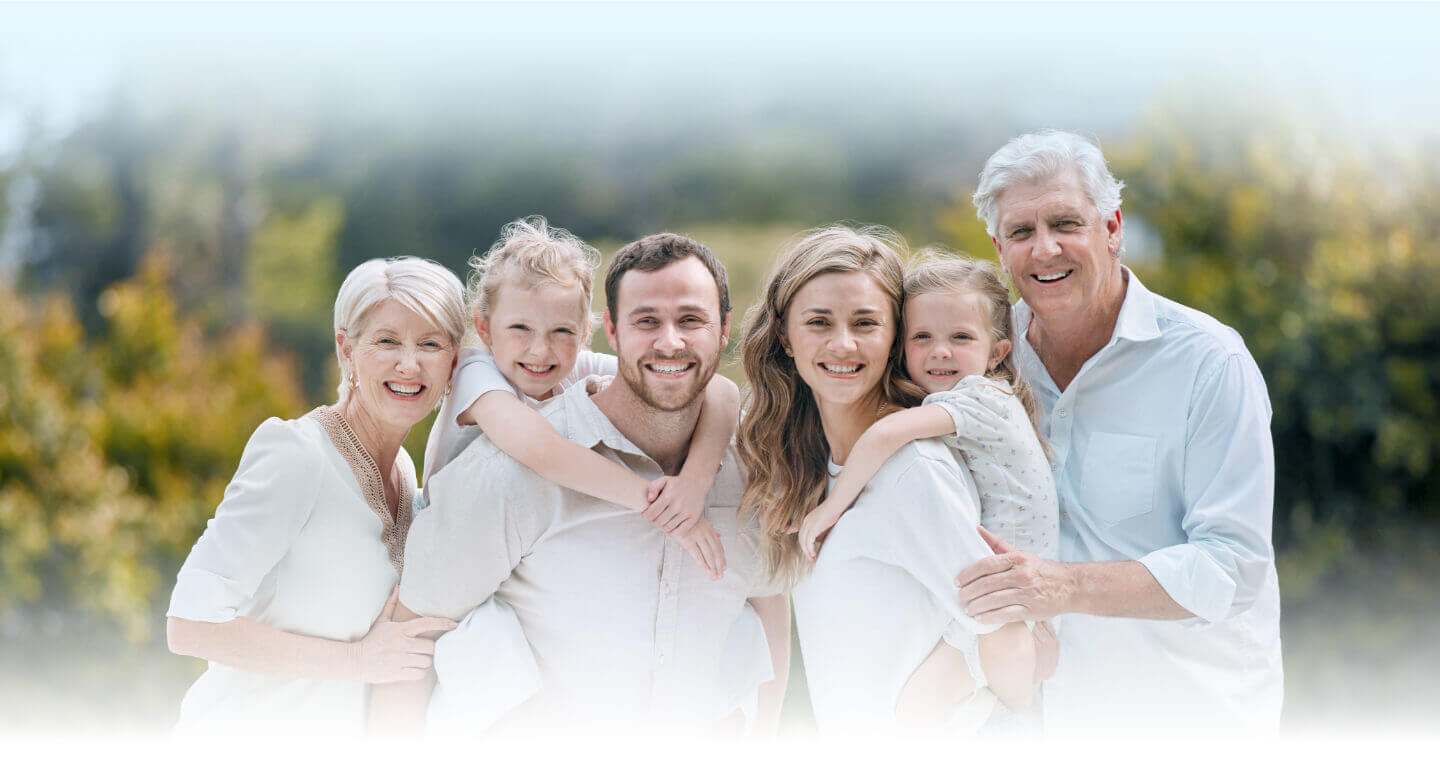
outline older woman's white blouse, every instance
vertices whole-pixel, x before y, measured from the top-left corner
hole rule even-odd
[[[970,474],[942,442],[928,438],[908,444],[888,460],[826,538],[811,573],[794,587],[793,598],[798,636],[817,725],[822,732],[851,731],[882,733],[895,728],[894,706],[907,680],[942,638],[964,652],[976,672],[976,639],[999,626],[979,624],[963,612],[953,580],[958,570],[992,553],[978,534],[980,503]]]
[[[351,466],[313,415],[294,420],[267,419],[252,435],[220,505],[179,572],[167,615],[190,620],[221,623],[243,616],[287,632],[342,641],[356,641],[367,633],[399,579],[382,536],[385,526],[364,495]],[[284,732],[320,730],[363,732],[368,686],[358,681],[285,679],[256,674],[213,662],[183,698],[178,731],[241,731],[254,727]],[[414,466],[402,448],[397,463],[413,483]],[[401,497],[411,497],[413,485]]]

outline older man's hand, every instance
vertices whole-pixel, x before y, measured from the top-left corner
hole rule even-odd
[[[979,532],[996,554],[973,563],[958,574],[955,580],[959,601],[965,607],[967,614],[982,624],[999,624],[1021,621],[1041,621],[1072,611],[1076,592],[1075,575],[1065,563],[1047,560],[1025,551],[1018,550],[980,526]]]

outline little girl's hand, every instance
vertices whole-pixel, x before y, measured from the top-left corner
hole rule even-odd
[[[819,545],[841,516],[841,512],[822,504],[807,514],[803,520],[799,532],[799,544],[803,551],[813,560],[817,555]]]
[[[713,580],[720,580],[726,568],[726,559],[722,543],[718,534],[708,520],[700,519],[688,528],[672,533],[671,537],[689,553],[699,567]]]
[[[705,500],[708,494],[708,485],[703,487],[680,476],[665,476],[652,481],[647,490],[647,499],[651,504],[642,512],[642,516],[668,535],[687,529],[702,519]]]

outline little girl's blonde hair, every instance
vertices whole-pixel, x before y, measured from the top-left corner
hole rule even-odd
[[[989,333],[994,341],[1009,340],[1012,348],[1001,361],[984,376],[1007,381],[1025,410],[1037,435],[1041,438],[1037,421],[1037,405],[1028,382],[1019,372],[1014,363],[1016,350],[1009,290],[989,263],[967,256],[958,255],[934,248],[926,248],[917,255],[918,263],[905,275],[904,296],[907,304],[917,296],[928,293],[973,293],[988,305]]]
[[[564,229],[550,226],[543,216],[533,215],[505,224],[498,240],[481,256],[473,256],[468,263],[472,270],[466,286],[467,305],[472,317],[488,319],[497,302],[502,285],[508,281],[518,282],[527,290],[548,285],[577,286],[581,315],[587,330],[583,332],[582,341],[588,339],[589,329],[594,324],[591,309],[594,272],[600,262],[600,252]]]

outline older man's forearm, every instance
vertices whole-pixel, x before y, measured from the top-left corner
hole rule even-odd
[[[1137,560],[1085,563],[1064,563],[1070,575],[1067,608],[1069,612],[1111,617],[1123,617],[1158,620],[1176,620],[1190,618],[1196,615],[1174,601],[1146,567]]]

